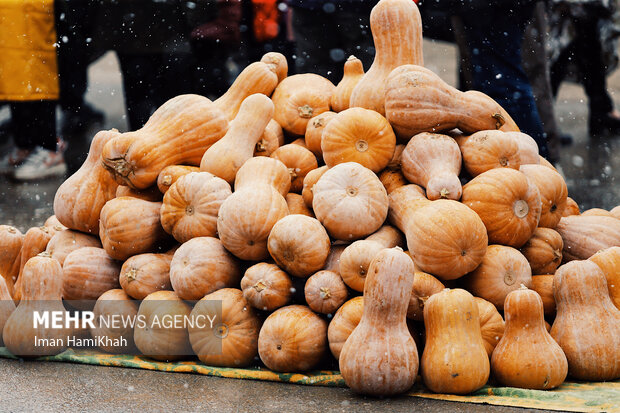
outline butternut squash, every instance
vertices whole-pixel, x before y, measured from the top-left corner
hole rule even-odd
[[[510,134],[494,130],[486,130],[477,132],[468,137],[464,137],[456,138],[462,153],[464,168],[471,176],[475,177],[489,170],[497,168],[506,168],[519,169],[521,164],[521,160],[519,152],[519,146],[516,140]]]
[[[328,123],[335,117],[336,113],[331,111],[327,111],[311,118],[306,127],[304,138],[306,146],[318,159],[322,159],[322,150],[321,145],[323,132]]]
[[[330,105],[334,112],[340,112],[349,108],[350,98],[354,88],[364,75],[364,69],[361,60],[352,55],[345,61],[342,80],[337,84],[330,101]]]
[[[312,208],[313,198],[313,188],[316,183],[320,178],[329,168],[325,165],[310,171],[305,177],[303,182],[302,195],[304,201],[309,208]]]
[[[521,249],[521,251],[530,264],[533,274],[553,274],[562,261],[563,240],[560,234],[552,229],[537,227],[532,236]]]
[[[318,164],[315,156],[310,150],[299,145],[293,144],[287,144],[279,148],[272,153],[270,157],[280,161],[285,164],[289,172],[291,179],[290,191],[292,192],[301,193],[305,176],[311,171],[318,168]]]
[[[363,309],[364,296],[358,296],[346,301],[337,311],[329,325],[328,330],[328,338],[330,351],[334,357],[338,360],[343,347],[346,341],[361,320]]]
[[[20,253],[24,239],[24,235],[15,227],[6,225],[0,225],[0,275],[4,280],[9,293],[12,295],[15,281],[16,281],[19,273],[20,263]]]
[[[563,261],[579,260],[588,259],[597,252],[615,246],[620,246],[620,220],[611,217],[597,216],[586,216],[576,215],[562,218],[555,229],[562,237],[564,246],[563,253]]]
[[[479,297],[473,297],[478,307],[481,333],[486,351],[489,356],[490,357],[503,335],[505,330],[505,322],[495,305],[484,299]]]
[[[129,323],[119,323],[113,324],[112,320],[117,319],[121,317],[125,320],[135,320],[138,313],[138,302],[133,300],[122,289],[112,289],[102,294],[97,300],[93,309],[94,316],[94,328],[90,328],[90,335],[96,340],[100,337],[105,337],[99,346],[100,349],[109,353],[122,354],[132,354],[137,350],[134,341],[134,327]],[[119,340],[120,345],[107,345],[107,340]],[[107,325],[104,320],[108,322]]]
[[[173,255],[169,253],[161,254],[149,254],[137,254],[124,262],[120,271],[119,281],[122,288],[127,295],[137,300],[143,299],[148,295],[154,292],[162,290],[172,290],[170,279],[170,266]]]
[[[407,318],[419,321],[423,321],[423,311],[426,302],[430,296],[443,290],[445,287],[438,279],[431,275],[417,270],[414,275],[414,281],[408,308],[407,311]]]
[[[552,170],[541,165],[522,165],[519,170],[524,173],[530,182],[532,182],[538,188],[541,198],[542,207],[541,216],[538,224],[540,227],[555,228],[562,217],[562,213],[565,207],[568,193],[566,183],[560,174]]]
[[[179,178],[192,172],[200,172],[200,167],[181,165],[172,165],[163,169],[158,176],[157,185],[161,193],[165,194],[172,184],[174,184]]]
[[[608,290],[610,297],[615,306],[620,310],[620,247],[612,247],[598,252],[590,257],[589,260],[595,263],[603,272],[606,278]]]
[[[98,238],[92,236],[67,229],[55,233],[46,246],[46,251],[63,266],[65,259],[71,252],[84,247],[94,247],[101,248],[102,246]]]

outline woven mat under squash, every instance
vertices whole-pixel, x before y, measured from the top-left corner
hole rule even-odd
[[[554,391],[541,391],[502,387],[493,387],[487,386],[470,395],[461,396],[432,393],[420,386],[413,387],[408,396],[450,401],[520,407],[582,412],[620,412],[620,381],[599,383],[581,383],[567,382]],[[38,358],[42,361],[64,362],[154,370],[169,372],[192,373],[218,377],[271,381],[297,384],[336,387],[347,387],[338,371],[313,371],[305,374],[295,373],[277,373],[264,369],[252,368],[242,369],[211,367],[195,361],[175,362],[159,362],[141,356],[114,355],[91,350],[76,350],[70,349],[56,356]],[[0,347],[0,358],[16,358],[4,347]]]

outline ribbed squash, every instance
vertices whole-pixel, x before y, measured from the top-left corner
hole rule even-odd
[[[563,261],[566,262],[573,260],[582,260],[587,259],[599,251],[612,247],[620,246],[620,220],[611,217],[601,216],[584,216],[576,215],[562,218],[555,229],[562,237],[564,246],[563,253]]]
[[[580,215],[580,211],[579,206],[571,197],[567,197],[567,201],[562,216],[576,215]]]
[[[24,235],[15,227],[6,225],[0,225],[0,275],[5,281],[8,290],[11,295],[13,294],[13,287],[19,273],[20,265],[20,253],[24,239]]]
[[[312,208],[313,198],[313,188],[316,183],[320,178],[329,168],[325,165],[308,172],[303,181],[302,196],[304,201],[309,208]]]
[[[343,77],[337,85],[331,98],[330,105],[335,112],[340,112],[349,108],[350,98],[354,88],[364,75],[364,69],[361,61],[353,55],[349,56],[344,65]]]
[[[473,297],[478,307],[481,333],[486,351],[490,357],[504,333],[505,329],[505,324],[503,319],[496,306],[480,297]]]
[[[521,251],[527,259],[530,264],[533,274],[553,274],[562,261],[562,257],[563,243],[562,238],[559,233],[552,229],[538,227],[534,232],[532,236],[521,249]]]
[[[200,167],[181,165],[172,165],[163,169],[158,176],[157,185],[161,193],[165,194],[167,191],[179,178],[192,172],[200,172]]]
[[[521,159],[519,153],[519,146],[516,140],[510,134],[500,131],[490,130],[486,130],[475,133],[468,137],[463,137],[457,138],[462,154],[465,170],[472,176],[477,176],[489,170],[497,168],[510,168],[518,170],[521,164]]]
[[[337,311],[329,325],[328,330],[328,338],[330,351],[334,357],[338,360],[343,347],[346,341],[360,321],[362,316],[363,308],[363,296],[359,296],[351,299],[344,303]]]
[[[104,338],[98,347],[102,350],[110,353],[119,354],[130,354],[136,351],[134,340],[134,327],[129,323],[113,323],[110,321],[120,317],[126,320],[132,320],[137,316],[139,303],[127,295],[123,290],[117,289],[112,289],[102,294],[97,300],[93,309],[94,317],[94,328],[90,328],[90,335],[96,340],[100,337]],[[119,340],[120,345],[108,345],[109,340]],[[107,325],[104,321],[108,321]]]
[[[50,240],[46,247],[47,252],[63,266],[64,261],[68,254],[78,249],[85,247],[94,247],[101,248],[102,246],[100,241],[96,237],[67,229],[55,233],[55,234]]]
[[[540,227],[554,228],[562,217],[562,213],[566,204],[567,192],[568,194],[566,183],[559,173],[540,165],[522,165],[519,170],[524,173],[530,182],[536,185],[541,196],[542,210],[539,222]]]
[[[156,254],[152,254],[142,254],[131,257],[123,263],[120,273],[119,281],[121,286],[125,293],[135,299],[139,300],[143,299],[148,295],[154,292],[162,290],[172,290],[170,279],[170,266],[172,259],[172,253]]]
[[[289,276],[276,265],[268,263],[258,263],[247,269],[241,281],[241,287],[244,296],[248,303],[255,308],[265,311],[272,311],[285,305],[291,300],[293,292],[293,285]]]
[[[65,300],[96,300],[106,291],[120,287],[119,282],[119,276],[121,269],[121,263],[109,256],[104,249],[93,247],[85,247],[74,251],[67,255],[62,270],[62,295]],[[82,309],[91,309],[94,303],[85,301],[80,303],[74,302],[70,303],[74,307]]]
[[[123,197],[131,197],[141,199],[146,201],[155,202],[161,202],[163,197],[159,189],[156,185],[150,187],[142,190],[135,189],[127,186],[118,186],[116,192],[116,198]]]
[[[612,247],[598,252],[588,259],[598,265],[606,277],[608,289],[610,297],[615,306],[620,309],[620,247]]]
[[[271,157],[280,161],[285,164],[291,177],[291,184],[290,191],[292,192],[301,193],[305,176],[311,171],[318,168],[318,164],[315,156],[310,150],[299,145],[293,144],[287,144],[279,148],[271,154]]]
[[[424,305],[430,296],[443,290],[445,287],[438,279],[431,275],[417,270],[414,275],[414,282],[411,294],[409,305],[407,312],[407,318],[419,321],[423,321],[423,315]]]
[[[532,276],[532,284],[531,289],[537,292],[542,299],[543,307],[544,312],[545,316],[555,316],[556,311],[556,307],[554,295],[553,278],[555,277],[551,274],[547,274],[545,275],[536,275]]]
[[[530,136],[522,132],[505,132],[508,136],[512,138],[516,142],[518,146],[519,160],[521,165],[532,164],[537,165],[541,163],[540,160],[541,158],[539,154],[538,145],[534,139]]]
[[[306,127],[304,138],[306,146],[317,158],[322,159],[322,151],[321,144],[323,131],[329,122],[335,117],[336,113],[331,111],[327,111],[311,118]]]
[[[268,123],[261,137],[254,148],[254,156],[270,156],[276,149],[284,144],[284,135],[281,126],[272,118]]]
[[[323,270],[314,274],[307,279],[304,289],[304,296],[309,307],[314,311],[324,314],[332,314],[346,301],[348,294],[347,288],[339,274],[333,271]]]

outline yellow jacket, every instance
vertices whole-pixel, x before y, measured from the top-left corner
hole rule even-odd
[[[56,40],[53,0],[0,0],[0,100],[11,101],[54,100],[59,97],[58,75],[55,44]]]

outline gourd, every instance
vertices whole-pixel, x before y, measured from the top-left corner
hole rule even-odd
[[[346,248],[349,244],[336,243],[331,246],[329,255],[324,266],[325,270],[333,271],[340,274],[340,259],[342,254]]]
[[[554,228],[562,217],[562,213],[566,204],[567,192],[568,194],[566,183],[560,174],[552,170],[541,165],[522,165],[519,170],[524,173],[530,182],[536,185],[540,194],[542,206],[541,216],[538,225],[541,227]]]
[[[544,315],[547,316],[555,316],[556,312],[556,306],[554,296],[553,278],[554,278],[553,274],[548,274],[544,275],[536,275],[532,276],[532,282],[531,289],[537,292],[542,299]]]
[[[552,229],[537,227],[532,236],[521,249],[521,251],[530,264],[533,274],[553,274],[557,268],[561,263],[562,259],[563,241],[559,233]]]
[[[238,262],[224,247],[218,239],[211,237],[198,237],[185,242],[174,254],[170,266],[170,281],[173,289],[182,300],[197,300],[217,290],[237,285],[243,273]]]
[[[260,139],[257,143],[254,150],[254,156],[270,156],[276,149],[284,144],[284,135],[281,126],[272,118],[268,123]]]
[[[0,331],[2,331],[8,319],[16,307],[6,283],[4,279],[0,277]],[[0,345],[4,346],[1,333],[0,335]]]
[[[313,188],[316,183],[320,178],[329,168],[329,167],[325,165],[310,171],[305,177],[303,183],[302,196],[305,202],[308,207],[312,208],[313,198]]]
[[[386,248],[400,247],[402,248],[406,246],[406,241],[403,234],[399,230],[392,226],[385,224],[375,232],[367,237],[366,236],[366,240],[371,241],[375,241],[384,244]]]
[[[146,201],[155,202],[162,202],[162,194],[157,186],[154,185],[150,187],[142,190],[138,190],[127,186],[118,186],[116,192],[116,198],[123,197],[131,197],[141,199]]]
[[[416,5],[406,0],[381,0],[373,8],[370,15],[370,26],[373,38],[375,50],[375,58],[370,68],[357,83],[351,94],[349,107],[361,107],[373,110],[385,116],[386,110],[384,103],[387,93],[387,79],[391,71],[397,67],[408,64],[423,65],[422,42],[422,24],[420,14]]]
[[[291,178],[291,184],[290,191],[293,192],[300,193],[303,187],[303,183],[306,175],[311,171],[318,168],[318,164],[315,156],[310,150],[299,145],[293,144],[287,144],[276,149],[271,155],[271,157],[280,161],[287,167]]]
[[[189,94],[175,97],[166,102],[154,112],[143,127],[137,131],[127,132],[113,138],[103,146],[102,159],[103,165],[112,175],[117,183],[139,189],[145,189],[155,184],[159,174],[167,166],[180,164],[199,165],[204,152],[225,134],[228,128],[228,120],[223,112],[206,97]]]
[[[195,166],[177,165],[171,165],[163,169],[158,176],[157,185],[161,193],[165,194],[167,191],[179,178],[192,172],[200,172],[200,168]]]
[[[537,165],[541,163],[538,149],[538,145],[534,139],[530,136],[522,132],[514,131],[510,132],[505,132],[505,134],[512,138],[516,142],[518,147],[519,161],[521,165],[532,164]]]
[[[209,172],[231,184],[233,183],[238,170],[248,159],[252,158],[256,145],[260,139],[268,123],[272,119],[274,112],[274,105],[268,97],[262,94],[254,94],[246,98],[243,102],[236,117],[230,122],[228,130],[224,136],[210,147],[203,155],[200,166],[201,171]]]
[[[148,295],[140,304],[137,317],[145,322],[135,324],[134,331],[134,341],[137,348],[146,356],[158,360],[169,361],[182,359],[193,353],[190,345],[188,332],[183,323],[179,323],[167,325],[162,321],[167,319],[172,320],[189,318],[192,310],[190,306],[178,297],[174,291],[158,291]]]
[[[271,370],[281,372],[294,372],[310,370],[318,364],[327,350],[327,323],[307,307],[299,305],[290,305],[276,310],[265,320],[259,334],[258,345],[258,350],[261,361]]]
[[[267,242],[269,253],[277,265],[289,274],[297,277],[306,278],[322,268],[328,256],[330,247],[330,239],[325,229],[317,219],[301,215],[293,214],[280,219],[273,227],[269,235]]]
[[[418,355],[415,343],[407,327],[406,314],[414,279],[414,267],[410,257],[399,249],[384,249],[373,259],[364,288],[364,308],[360,322],[345,342],[339,357],[340,370],[346,384],[357,393],[384,396],[402,393],[408,390],[413,384],[417,376],[418,368]]]
[[[505,329],[505,323],[496,306],[480,297],[473,297],[478,307],[481,334],[483,339],[483,342],[488,355],[491,356],[494,350],[504,333]]]
[[[462,193],[461,183],[458,176],[461,169],[461,153],[458,145],[450,136],[431,133],[421,133],[412,137],[402,152],[401,161],[403,175],[409,182],[420,185],[426,189],[426,194],[429,200],[435,200],[441,198],[459,200]]]
[[[601,208],[592,208],[582,212],[581,215],[586,216],[602,216],[613,217],[610,212]]]
[[[286,78],[288,73],[288,63],[285,56],[278,52],[269,52],[264,54],[260,61],[269,65],[275,66],[275,72],[277,76],[279,82]]]
[[[120,272],[119,282],[125,293],[136,300],[141,300],[151,293],[162,290],[171,290],[172,286],[170,280],[170,267],[173,255],[170,253],[164,253],[156,254],[148,253],[133,256],[123,263]]]
[[[568,360],[568,375],[576,380],[603,381],[614,380],[620,377],[620,312],[611,301],[602,270],[593,261],[573,261],[561,266],[554,275],[554,295],[557,307],[557,313],[551,329],[551,335],[563,350]]]
[[[424,308],[424,322],[426,330],[426,342],[421,361],[421,373],[425,386],[435,393],[466,394],[479,389],[487,382],[490,372],[489,358],[481,334],[478,307],[472,295],[463,289],[446,289],[442,292],[432,295],[428,300]]]
[[[292,298],[292,291],[293,285],[289,276],[276,265],[268,263],[258,263],[248,268],[240,282],[244,297],[251,306],[260,310],[269,311],[273,311],[287,304]]]
[[[610,214],[615,217],[615,218],[620,219],[620,206],[617,206],[612,209],[611,208]]]
[[[349,56],[344,65],[343,76],[339,83],[337,84],[330,101],[330,105],[334,112],[340,112],[349,108],[350,98],[353,91],[359,81],[360,81],[364,74],[364,69],[361,60],[352,55]]]
[[[499,244],[520,248],[530,239],[538,224],[542,212],[541,198],[537,187],[522,173],[509,168],[497,168],[485,172],[473,179],[463,187],[462,202],[478,214],[486,227],[490,243]]]
[[[68,228],[66,226],[62,225],[55,215],[53,215],[46,219],[46,220],[44,224],[45,227],[52,228],[58,231]]]
[[[306,204],[304,200],[302,195],[294,193],[288,193],[285,198],[289,212],[289,214],[299,214],[314,218],[314,214],[310,208]]]
[[[347,162],[356,162],[377,173],[384,169],[390,161],[394,153],[396,142],[396,138],[391,126],[383,116],[374,111],[357,107],[342,111],[333,117],[323,131],[321,142],[321,149],[326,165],[330,167]]]
[[[120,287],[119,282],[119,277],[121,269],[121,263],[113,259],[108,255],[104,249],[95,247],[85,247],[74,251],[67,255],[62,270],[62,295],[65,300],[72,301],[71,306],[81,309],[91,309],[93,304],[90,300],[95,301],[106,291]]]
[[[562,218],[555,229],[561,235],[564,244],[563,253],[563,261],[579,260],[588,259],[597,252],[615,246],[620,246],[620,220],[611,217],[595,216],[584,216],[576,215]]]
[[[107,131],[100,131],[93,137],[87,157],[83,165],[70,177],[61,184],[55,194],[53,207],[55,215],[62,224],[71,229],[96,235],[99,233],[99,220],[100,212],[106,202],[115,198],[118,185],[101,162],[101,157],[105,144],[121,134],[115,129]]]
[[[215,107],[225,115],[228,120],[233,120],[236,116],[244,100],[250,95],[260,93],[270,96],[278,84],[278,71],[280,70],[277,64],[261,62],[251,63],[240,73],[225,94],[213,102]]]
[[[17,303],[21,298],[21,276],[24,267],[28,260],[45,251],[47,245],[56,232],[63,229],[60,227],[52,227],[44,226],[42,227],[34,227],[29,229],[24,236],[21,250],[19,256],[19,266],[18,277],[14,285],[13,297]]]
[[[162,227],[160,219],[161,202],[151,202],[129,197],[121,197],[108,201],[101,210],[100,227],[100,235],[103,247],[112,258],[123,261],[133,255],[154,251],[168,243],[169,236]]]
[[[388,218],[389,222],[404,232],[405,220],[408,219],[408,215],[418,208],[424,206],[428,205],[430,201],[426,197],[424,189],[417,185],[413,184],[407,184],[393,190],[388,196],[389,202]]]
[[[22,299],[6,321],[2,334],[4,344],[11,353],[17,356],[26,357],[56,355],[66,350],[67,336],[71,333],[71,329],[64,328],[51,328],[40,324],[35,327],[34,312],[58,311],[65,315],[65,309],[61,301],[62,279],[62,269],[59,263],[45,252],[28,260],[23,269],[22,278]],[[37,345],[36,338],[45,340],[46,345]]]
[[[501,131],[491,130],[484,130],[475,133],[468,137],[462,137],[457,139],[460,148],[462,153],[464,169],[472,176],[475,177],[489,170],[497,168],[505,168],[520,169],[521,161],[518,142],[509,134]]]
[[[354,162],[346,162],[335,166],[324,173],[313,187],[313,209],[317,218],[333,238],[344,240],[355,240],[370,234],[378,229],[386,219],[388,210],[388,198],[384,187],[372,171]]]
[[[272,98],[275,108],[275,113],[274,118],[282,127],[288,133],[295,136],[303,136],[305,132],[308,121],[313,117],[330,109],[329,103],[335,87],[328,79],[312,73],[306,73],[290,76],[279,83],[274,92]]]
[[[165,194],[160,211],[160,218],[163,229],[174,237],[177,241],[182,243],[196,237],[205,236],[215,236],[217,231],[217,219],[219,210],[224,200],[232,194],[231,187],[226,181],[207,172],[193,172],[179,178]]]
[[[394,154],[387,166],[379,175],[380,180],[386,189],[388,195],[398,188],[407,184],[407,181],[402,173],[402,166],[401,161],[402,153],[405,147],[403,144],[398,144],[395,148]]]
[[[595,263],[603,272],[607,281],[608,291],[611,299],[615,306],[620,309],[620,247],[612,247],[598,252],[590,257],[589,260]]]
[[[75,231],[68,229],[56,232],[49,242],[46,247],[46,251],[63,266],[66,256],[76,250],[85,247],[94,247],[101,248],[102,246],[100,241],[96,237]]]
[[[580,210],[578,205],[571,197],[567,197],[567,200],[562,216],[576,215],[580,215]]]
[[[343,282],[339,274],[335,272],[326,270],[322,270],[314,274],[307,279],[304,289],[304,293],[307,304],[313,311],[324,314],[332,314],[346,301],[348,293],[346,286]]]
[[[409,304],[407,311],[407,318],[418,321],[423,321],[423,311],[426,302],[431,295],[441,292],[446,287],[438,279],[431,275],[421,271],[416,271],[414,274],[414,281],[411,293]]]
[[[24,239],[24,235],[15,227],[6,225],[0,225],[0,273],[6,284],[8,291],[12,295],[14,283],[16,280],[19,273],[20,263],[20,253]]]
[[[232,288],[225,288],[207,295],[197,303],[191,313],[192,318],[198,320],[203,316],[205,320],[204,327],[197,324],[188,326],[189,337],[193,350],[201,361],[210,366],[235,367],[243,367],[251,364],[258,352],[258,337],[261,324],[260,320],[246,300],[240,290]],[[221,301],[221,317],[212,326],[206,317],[213,317],[215,308],[214,302]]]
[[[136,351],[134,340],[134,327],[129,323],[113,323],[113,320],[120,317],[124,320],[137,320],[138,308],[138,302],[133,300],[122,289],[112,289],[102,294],[97,300],[93,308],[94,320],[94,328],[90,328],[90,334],[96,341],[98,336],[106,338],[98,347],[102,350],[109,353],[124,354],[130,354]],[[111,340],[114,344],[118,343],[122,345],[106,345],[107,340]],[[103,320],[109,321],[107,325]],[[121,344],[126,342],[126,346]]]
[[[346,341],[361,320],[364,300],[363,296],[358,296],[346,301],[337,311],[328,327],[328,339],[330,351],[334,357],[338,360],[343,347]]]
[[[483,298],[496,306],[499,310],[503,309],[504,301],[508,293],[517,289],[524,284],[527,288],[531,287],[532,272],[529,264],[526,258],[517,250],[511,247],[499,245],[489,245],[481,264],[472,272],[463,279],[467,290],[476,296]]]
[[[535,291],[523,287],[508,294],[504,305],[506,321],[506,328],[503,336],[493,352],[491,363],[493,375],[501,384],[511,387],[544,390],[556,388],[564,382],[568,371],[568,363],[563,351],[547,331],[545,327],[543,313],[543,303],[540,297]]]
[[[306,127],[304,138],[307,147],[317,158],[322,159],[322,152],[321,145],[323,132],[328,123],[335,117],[336,113],[331,111],[326,111],[310,119]]]
[[[499,129],[505,122],[498,104],[482,95],[465,92],[461,92],[449,85],[433,72],[420,66],[407,64],[394,69],[387,78],[385,90],[385,115],[399,138],[405,140],[421,132],[438,132],[451,130],[457,128],[467,134],[483,130],[492,130]]]
[[[278,220],[288,215],[288,208],[283,195],[287,193],[290,186],[290,176],[286,167],[282,162],[271,158],[259,157],[248,160],[238,171],[235,183],[235,192],[224,201],[219,210],[217,225],[217,230],[223,246],[235,256],[244,260],[258,261],[266,259],[269,255],[267,240],[272,228]]]

